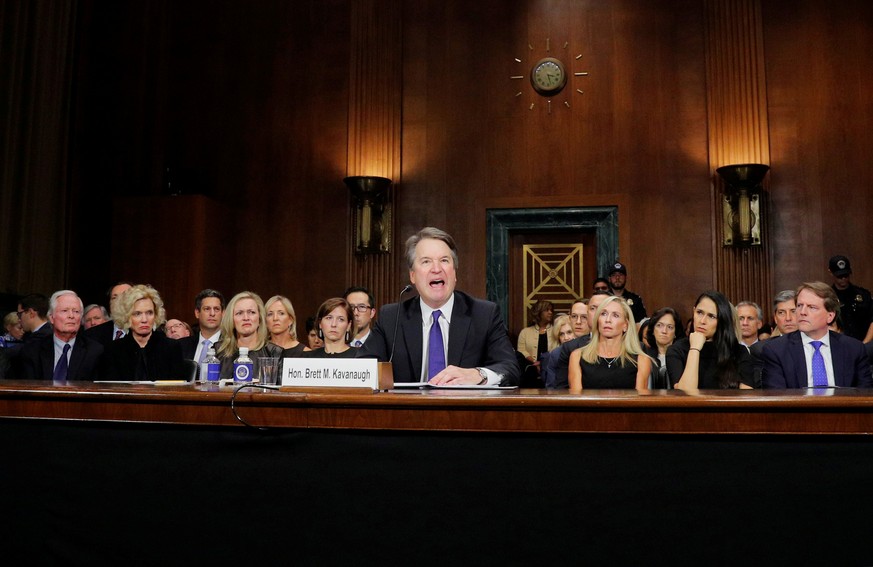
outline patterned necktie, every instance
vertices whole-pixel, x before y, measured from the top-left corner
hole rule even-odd
[[[811,341],[811,344],[814,348],[814,352],[812,358],[812,367],[813,387],[828,387],[828,381],[826,369],[823,357],[819,349],[822,345],[822,341]]]
[[[66,382],[68,370],[68,362],[67,355],[70,349],[70,345],[68,343],[64,345],[62,354],[54,370],[53,377],[53,381],[58,382]]]
[[[428,381],[432,378],[446,367],[445,353],[444,346],[443,337],[439,321],[441,314],[440,310],[433,311],[433,321],[429,335],[428,358]]]
[[[356,340],[353,345],[355,347],[359,348],[361,347],[363,343],[359,340]]]
[[[124,335],[123,331],[119,329],[119,330],[116,331],[115,336],[113,340],[118,340],[124,336]]]
[[[211,341],[208,339],[204,339],[202,342],[202,348],[198,363],[201,364],[203,363],[205,359],[211,344]]]

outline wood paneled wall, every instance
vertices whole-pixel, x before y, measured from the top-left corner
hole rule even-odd
[[[402,77],[401,6],[399,0],[364,0],[351,3],[350,81],[347,176],[362,175],[385,177],[394,181],[385,201],[395,208],[397,190],[402,191],[401,174]],[[354,214],[349,214],[347,246],[347,269],[349,285],[367,287],[376,300],[376,307],[396,300],[403,270],[397,268],[397,259],[403,257],[404,235],[396,234],[393,210],[391,221],[387,225],[392,234],[389,254],[354,255]]]
[[[856,281],[873,285],[873,245],[867,237],[873,181],[873,140],[866,132],[873,110],[873,11],[861,0],[833,3],[822,0],[531,0],[334,0],[118,3],[107,0],[79,0],[70,166],[71,226],[69,263],[55,268],[73,285],[102,290],[143,258],[110,259],[109,226],[113,196],[161,195],[163,166],[174,163],[185,174],[190,191],[213,199],[231,211],[230,220],[212,228],[206,251],[166,237],[178,250],[177,270],[184,270],[193,256],[209,255],[223,267],[213,286],[230,295],[243,289],[291,296],[301,319],[351,283],[367,285],[388,301],[405,278],[401,255],[360,260],[351,256],[349,194],[341,179],[369,157],[371,135],[382,175],[403,181],[395,193],[395,248],[422,225],[438,225],[455,235],[461,250],[460,288],[485,295],[485,209],[494,206],[618,205],[619,255],[630,266],[628,288],[643,295],[650,310],[670,303],[687,316],[691,302],[702,289],[721,286],[730,295],[763,295],[810,278],[826,278],[827,257],[844,252],[854,261]],[[769,142],[769,226],[764,247],[758,255],[719,249],[720,231],[714,220],[714,168],[729,157],[721,139],[739,131],[762,161]],[[533,62],[547,53],[562,58],[572,71],[588,71],[549,104],[513,75],[527,75]],[[45,229],[32,217],[17,226],[33,238]],[[715,43],[732,42],[736,55],[720,60]],[[22,155],[24,165],[35,166],[34,156]],[[199,289],[188,289],[178,295],[191,298]],[[129,239],[141,232],[131,225]]]
[[[749,163],[770,164],[767,98],[760,2],[756,0],[707,0],[704,4],[706,12],[705,27],[706,35],[707,103],[710,173],[713,181],[712,210],[713,228],[712,248],[715,261],[714,286],[735,303],[742,301],[755,301],[766,313],[773,296],[770,279],[770,240],[768,234],[766,181],[761,198],[762,245],[746,247],[725,247],[722,243],[723,228],[722,201],[725,185],[715,170],[724,165]]]

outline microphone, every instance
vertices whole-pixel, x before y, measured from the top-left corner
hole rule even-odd
[[[392,362],[395,349],[396,342],[396,338],[401,311],[400,310],[400,302],[404,294],[413,289],[413,287],[411,284],[407,284],[401,291],[398,297],[398,309],[393,331],[391,346],[391,353],[388,362]]]

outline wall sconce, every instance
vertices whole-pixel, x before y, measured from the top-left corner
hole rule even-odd
[[[716,171],[727,184],[723,198],[723,246],[742,246],[761,245],[761,231],[762,219],[760,215],[760,202],[761,184],[770,167],[762,164],[738,164],[719,167]]]
[[[350,176],[343,180],[352,193],[352,204],[356,210],[354,227],[355,239],[355,253],[359,254],[374,253],[386,253],[390,251],[391,231],[391,204],[386,202],[387,192],[393,181],[387,178],[372,176]]]

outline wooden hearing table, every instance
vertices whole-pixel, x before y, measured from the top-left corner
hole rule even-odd
[[[6,535],[8,564],[152,565],[156,564],[461,565],[636,564],[868,564],[873,562],[868,526],[873,504],[873,392],[845,389],[818,392],[732,391],[670,392],[513,390],[481,391],[242,390],[235,398],[236,412],[255,428],[242,425],[230,408],[233,389],[188,385],[77,384],[57,387],[44,382],[0,382],[0,486],[6,487],[0,530]]]

